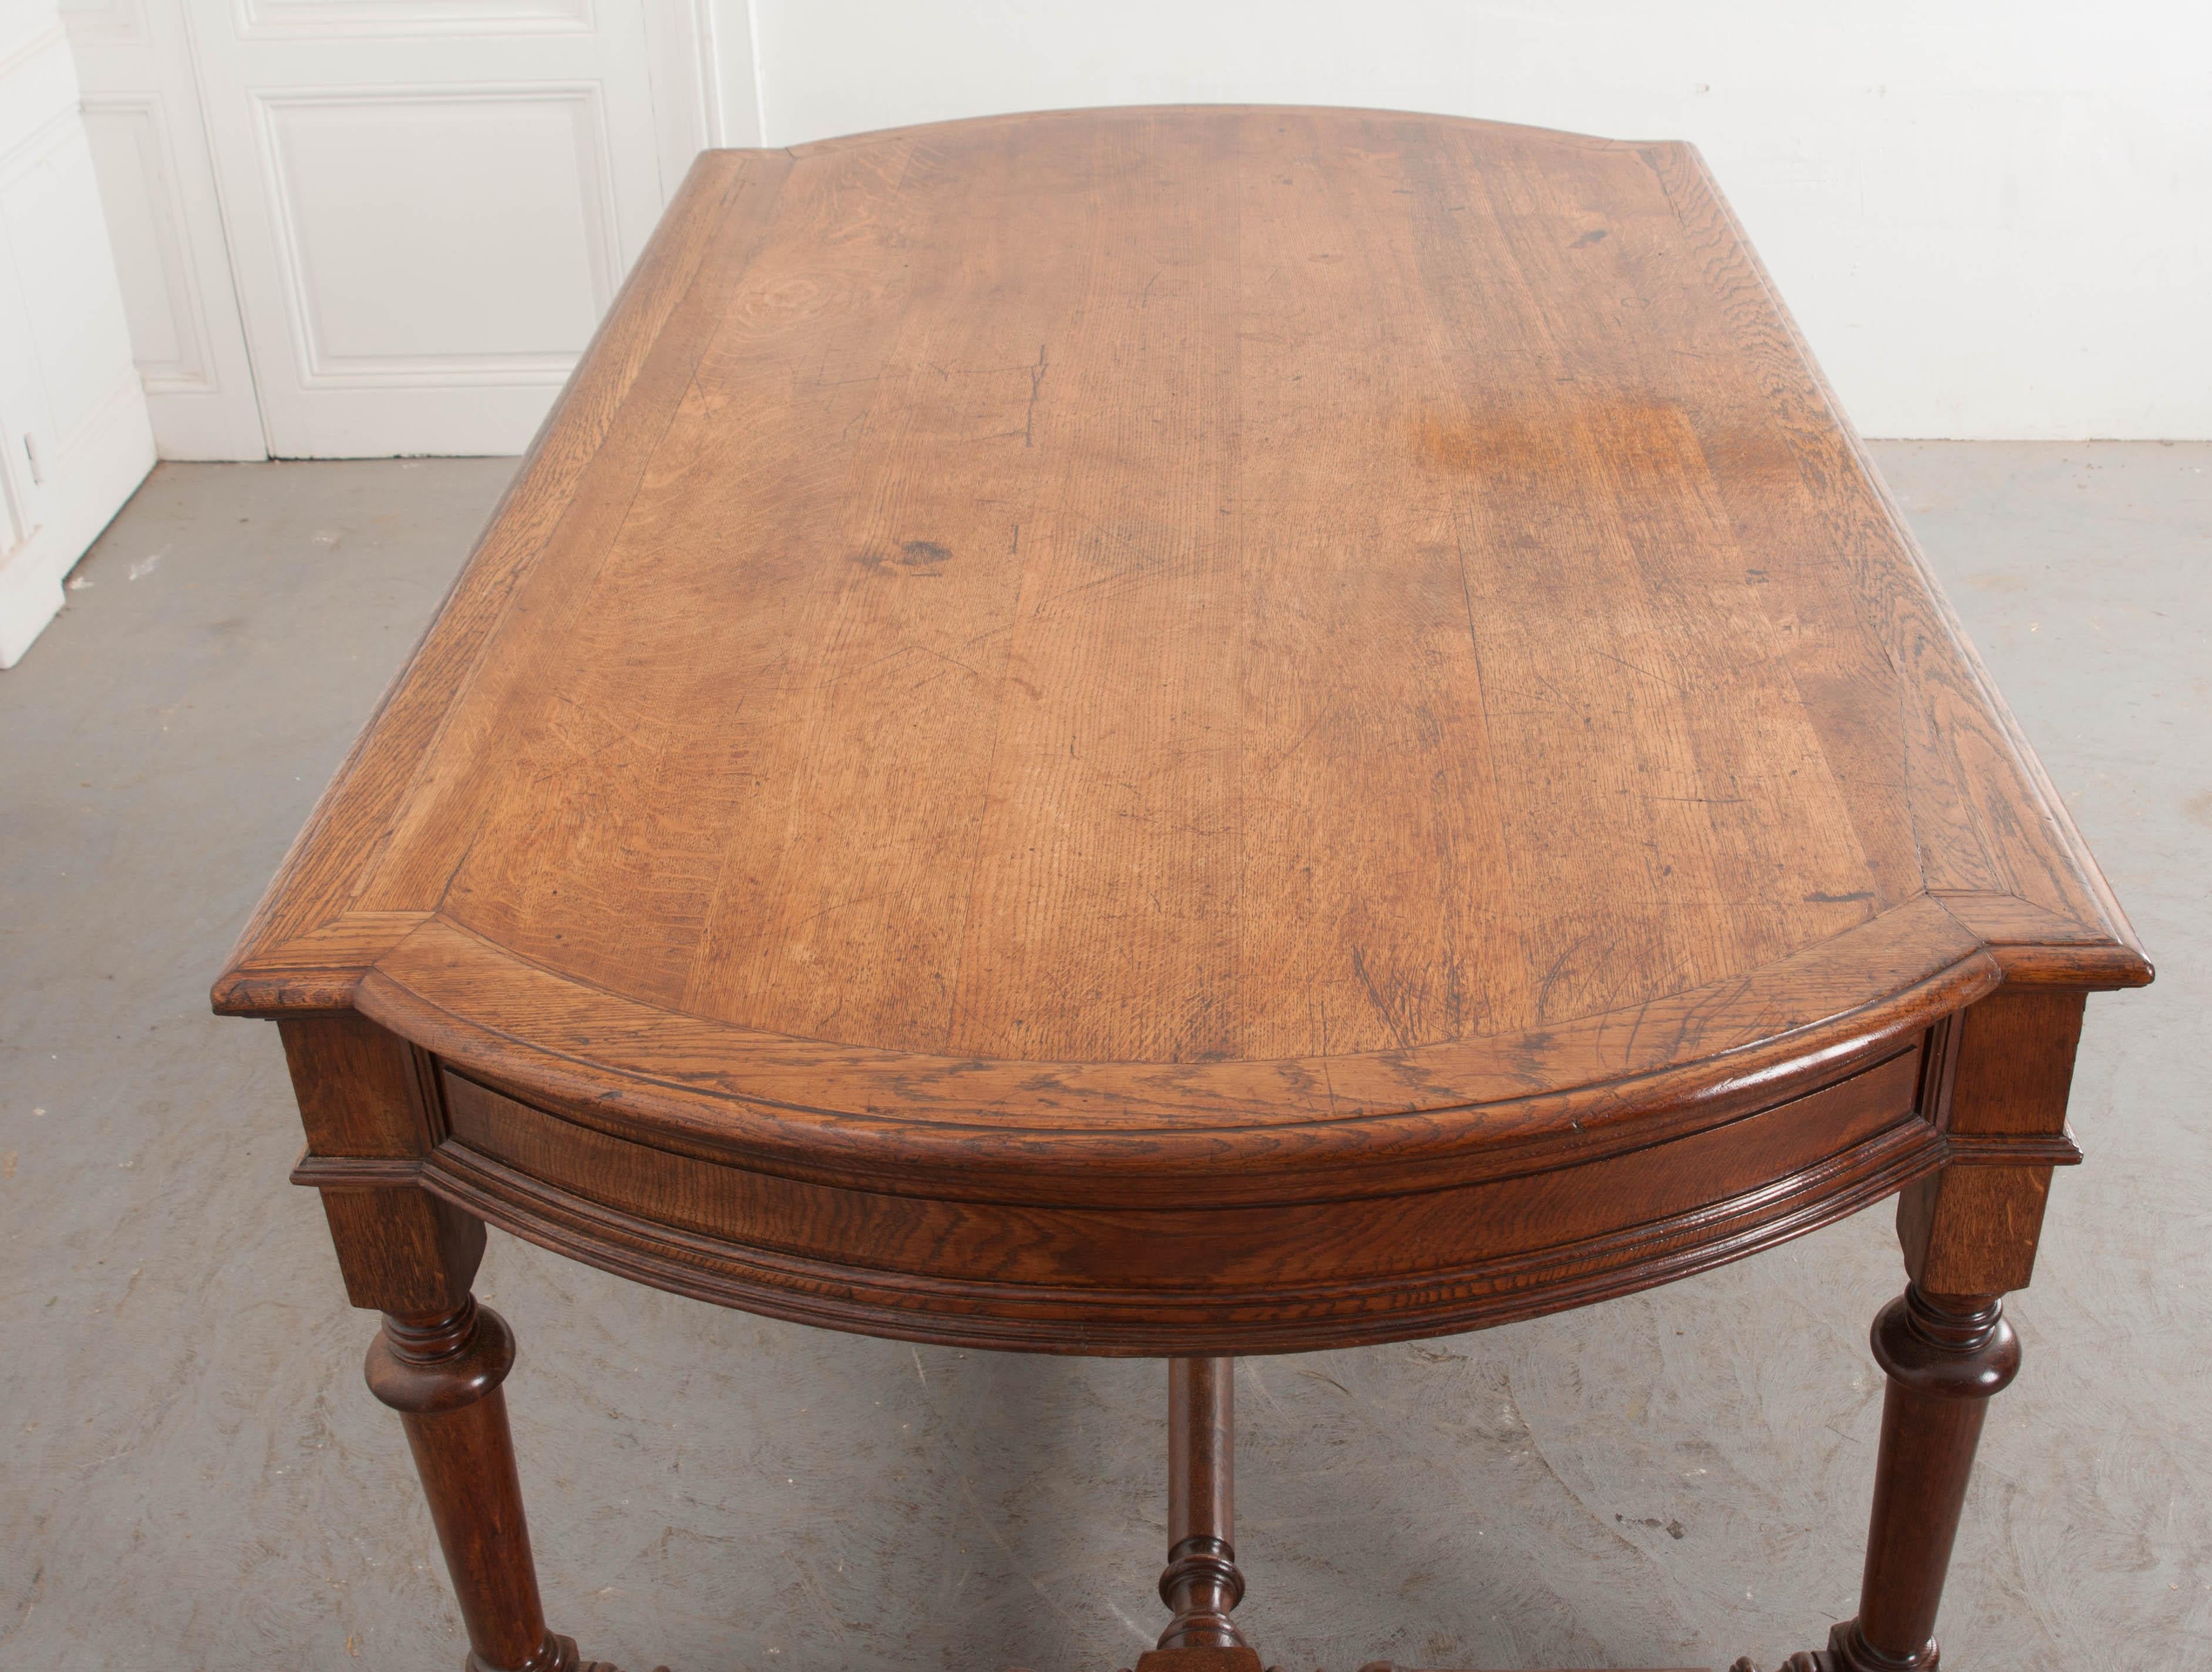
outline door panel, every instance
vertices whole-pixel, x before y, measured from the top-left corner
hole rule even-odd
[[[68,0],[62,9],[83,92],[83,112],[131,334],[161,455],[182,459],[246,459],[264,457],[263,430],[230,267],[180,0]]]
[[[282,456],[364,456],[405,453],[514,453],[526,445],[658,216],[667,186],[653,97],[641,0],[188,0],[235,274],[271,452]]]

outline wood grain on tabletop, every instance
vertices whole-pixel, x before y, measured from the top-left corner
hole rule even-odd
[[[1694,152],[1436,118],[1335,111],[1146,110],[986,120],[701,160],[429,636],[333,786],[217,988],[223,1007],[274,1014],[359,1006],[416,1037],[429,1019],[641,1074],[679,1051],[714,1095],[795,1079],[814,1107],[983,1109],[1005,1127],[1164,1122],[1235,1128],[1434,1108],[1662,1070],[1903,995],[1932,978],[2131,984],[2148,970],[2058,801],[2016,734]]]

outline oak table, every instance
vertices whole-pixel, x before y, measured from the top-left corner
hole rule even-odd
[[[943,1345],[1170,1359],[1169,1626],[1144,1672],[1257,1672],[1232,1619],[1229,1357],[1429,1336],[1603,1300],[1745,1256],[1894,1195],[1909,1286],[1874,1326],[1888,1385],[1860,1613],[1790,1665],[1880,1672],[1936,1666],[1936,1610],[1984,1410],[2019,1362],[2000,1298],[2028,1282],[2051,1169],[2080,1158],[2063,1116],[2086,992],[2145,983],[2150,966],[1694,151],[1426,116],[1259,108],[1107,111],[981,120],[699,158],[428,635],[314,812],[214,990],[220,1012],[277,1018],[349,1297],[384,1314],[368,1378],[404,1419],[480,1669],[576,1666],[541,1612],[501,1389],[513,1338],[470,1294],[488,1223],[641,1283],[782,1318]]]

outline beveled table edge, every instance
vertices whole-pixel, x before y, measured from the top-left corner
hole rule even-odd
[[[438,985],[387,956],[356,977],[329,984],[299,969],[239,971],[217,992],[218,1009],[276,1018],[357,1012],[484,1082],[611,1132],[793,1175],[897,1189],[1026,1196],[1079,1173],[1086,1188],[1141,1195],[1173,1178],[1206,1179],[1231,1198],[1279,1201],[1322,1189],[1380,1194],[1494,1169],[1510,1156],[1547,1148],[1591,1153],[1620,1141],[1650,1142],[1872,1060],[1881,1046],[2009,984],[2087,988],[2141,984],[2150,971],[2137,952],[2087,939],[1990,945],[1963,917],[1994,928],[1986,899],[1920,897],[1823,945],[1835,957],[1889,930],[1918,947],[1917,961],[1890,965],[1893,989],[1704,1051],[1578,1075],[1562,1056],[1534,1066],[1522,1037],[1334,1059],[1338,1081],[1354,1085],[1363,1067],[1389,1096],[1330,1112],[1311,1104],[1312,1064],[1058,1064],[933,1058],[794,1040],[640,1006],[532,968],[527,977],[577,1008],[578,1019],[553,1028],[541,1003],[501,1015],[464,1012]],[[392,914],[375,933],[452,937],[453,927],[422,914]],[[1583,1018],[1590,1037],[1632,1036],[1645,1017]],[[1729,995],[1756,1017],[1760,996],[1747,977]],[[1009,1085],[1048,1089],[1023,1106],[1005,1100]],[[662,1037],[684,1032],[688,1057],[670,1060]],[[857,1096],[829,1070],[865,1068]],[[1049,1116],[1052,1098],[1074,1115]]]
[[[611,1037],[587,1059],[526,1037],[517,1018],[498,1024],[456,1013],[399,982],[374,972],[356,990],[358,1012],[475,1079],[589,1127],[677,1152],[710,1155],[788,1176],[951,1199],[1055,1201],[1075,1184],[1089,1200],[1140,1204],[1168,1187],[1200,1188],[1215,1202],[1279,1202],[1430,1189],[1528,1166],[1592,1158],[1700,1129],[1852,1075],[1999,987],[2003,972],[1987,953],[1968,946],[1911,976],[1901,990],[1730,1048],[1609,1078],[1431,1104],[1304,1118],[1253,1119],[1249,1106],[1232,1122],[1156,1107],[1141,1123],[1046,1126],[972,1107],[929,1106],[915,1073],[915,1095],[848,1109],[735,1088],[745,1065],[708,1049],[714,1070],[688,1079],[643,1062],[619,1062]],[[1173,1074],[1212,1065],[1170,1065]]]

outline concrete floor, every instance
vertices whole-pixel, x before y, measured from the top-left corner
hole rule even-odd
[[[465,1649],[397,1426],[361,1383],[371,1320],[346,1308],[313,1197],[283,1183],[300,1140],[272,1029],[209,1016],[206,984],[346,742],[437,602],[512,465],[495,460],[161,467],[82,566],[66,613],[0,685],[0,1664],[37,1669],[452,1668]],[[2091,1158],[2056,1189],[2037,1284],[2014,1304],[2027,1369],[1994,1408],[1943,1621],[1947,1665],[2038,1669],[2212,1669],[2212,1211],[2207,1208],[2212,841],[2212,445],[1889,445],[1876,449],[1969,625],[2129,907],[2161,972],[2154,989],[2092,1001],[2073,1117]],[[1865,1327],[1901,1280],[1888,1213],[1881,1209],[1734,1268],[1583,1313],[1422,1344],[1247,1362],[1240,1380],[1243,1621],[1285,1667],[1351,1669],[1374,1657],[1473,1668],[1773,1663],[1851,1610],[1880,1397]],[[774,1323],[636,1289],[495,1234],[478,1290],[516,1325],[523,1357],[509,1385],[544,1584],[556,1626],[633,1669],[1125,1667],[1159,1626],[1164,1378],[1158,1366],[930,1351]]]

